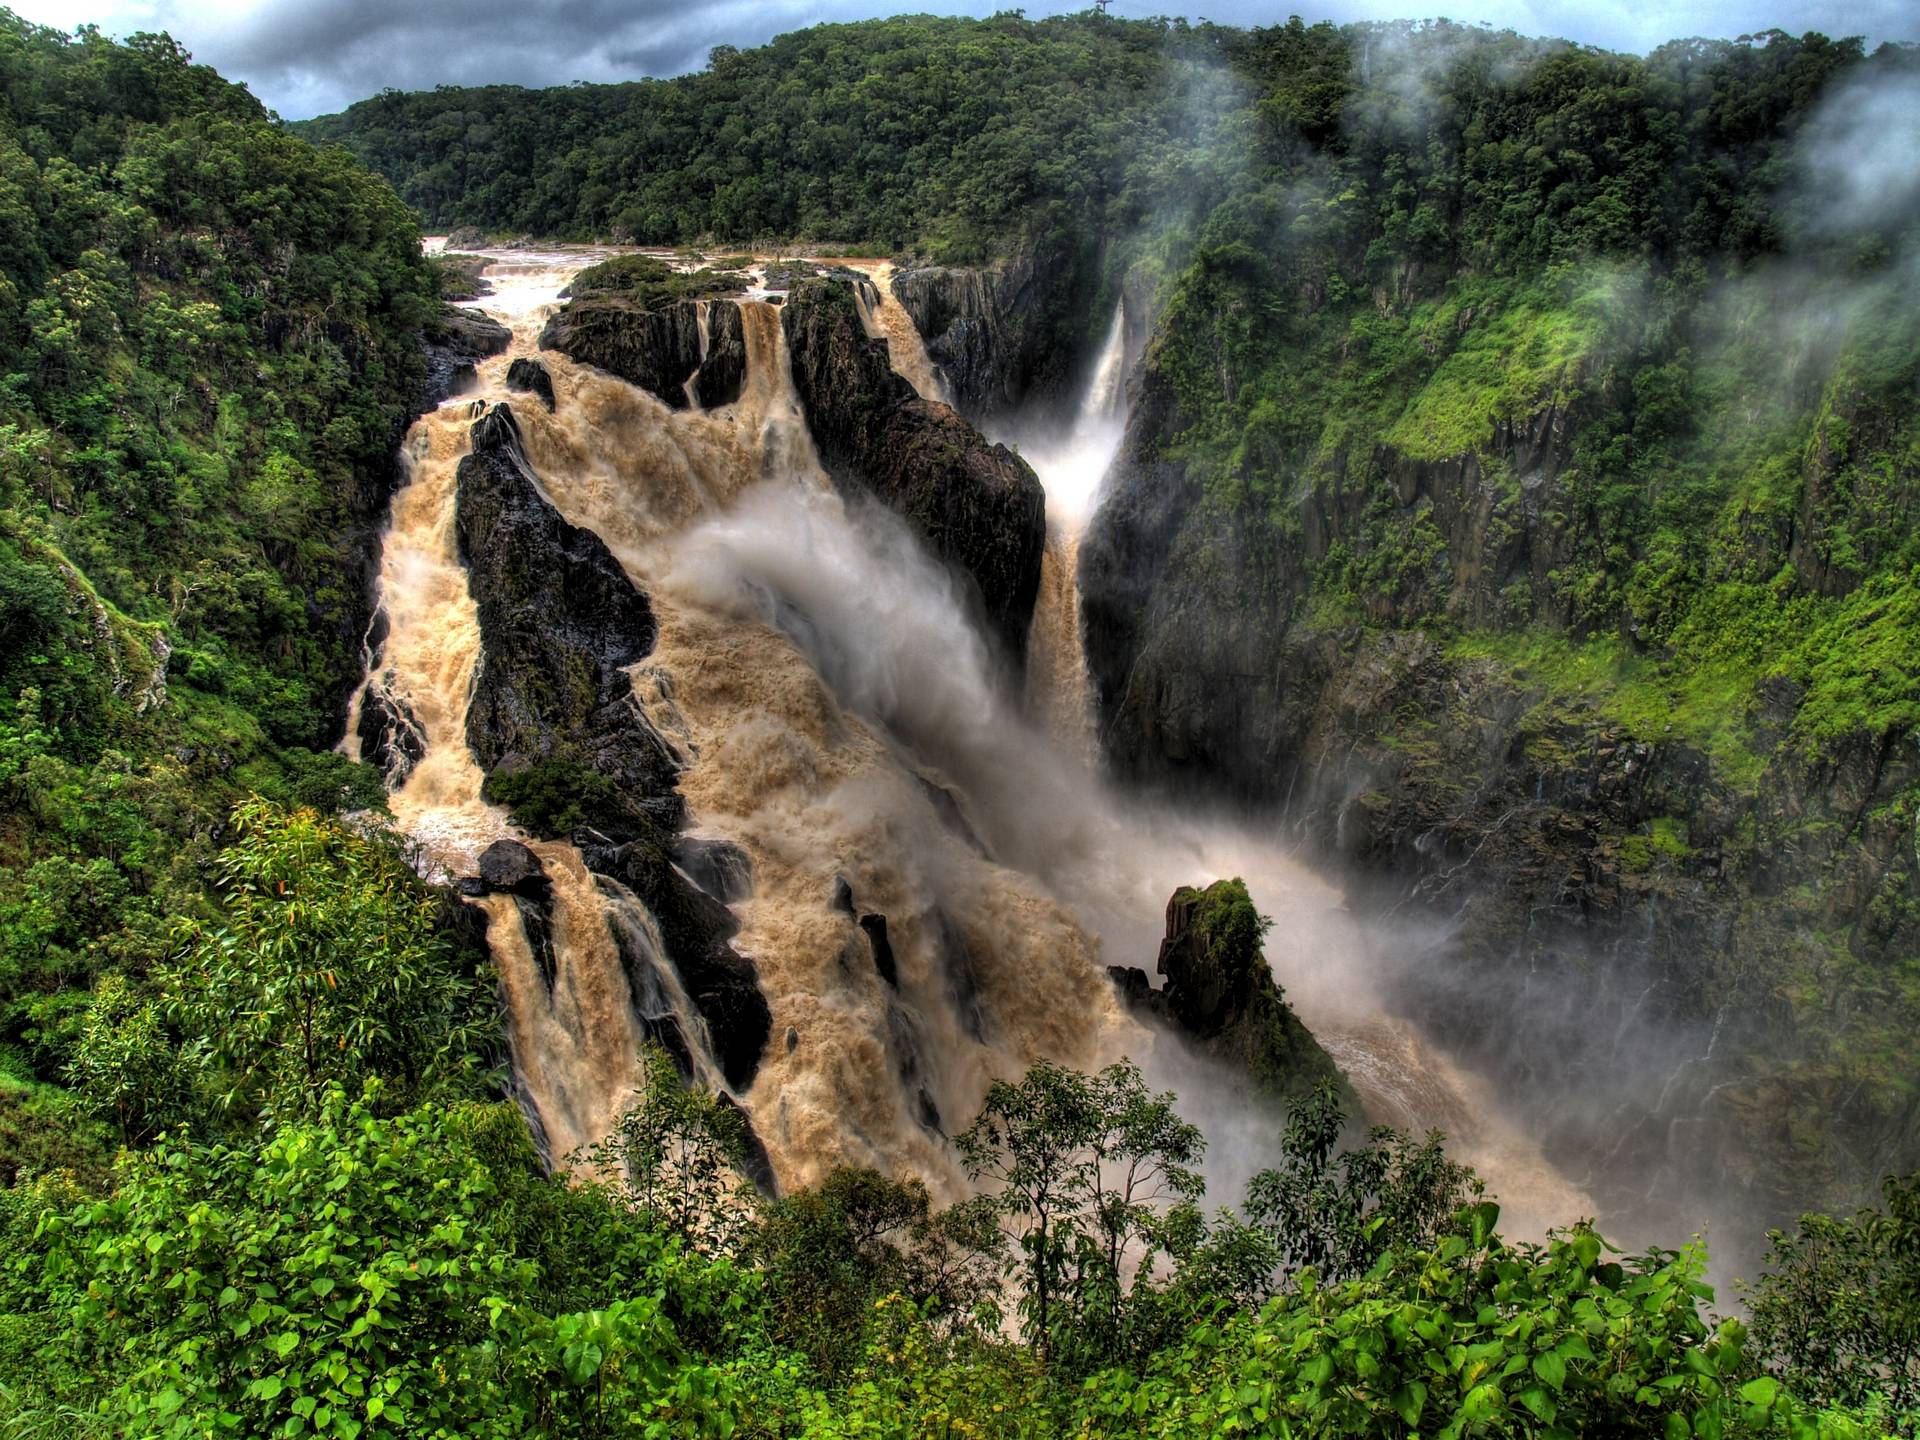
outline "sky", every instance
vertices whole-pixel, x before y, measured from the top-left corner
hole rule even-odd
[[[111,36],[163,29],[229,78],[244,81],[263,102],[290,120],[331,112],[385,89],[496,83],[546,85],[670,75],[701,68],[712,45],[750,46],[805,25],[899,13],[983,14],[1020,5],[1020,0],[521,0],[0,0],[28,20],[65,29],[92,22]],[[1297,12],[1310,22],[1425,18],[1432,14],[1638,53],[1678,36],[1731,37],[1771,28],[1864,36],[1871,43],[1920,40],[1920,5],[1911,0],[1634,0],[1316,0],[1199,0],[1189,16],[1235,25],[1274,24]],[[1115,0],[1110,13],[1136,18],[1182,12],[1182,0]],[[1083,0],[1055,4],[1037,0],[1023,6],[1030,17],[1083,8]]]

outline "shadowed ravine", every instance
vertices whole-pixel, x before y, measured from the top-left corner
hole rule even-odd
[[[1523,1234],[1592,1209],[1505,1117],[1497,1096],[1376,999],[1405,938],[1362,922],[1274,836],[1149,807],[1114,793],[1099,774],[1080,645],[1073,554],[1125,416],[1118,315],[1069,434],[1018,437],[1048,492],[1048,544],[1023,691],[976,630],[952,576],[893,514],[838,494],[820,467],[793,389],[778,309],[760,300],[741,301],[748,365],[737,403],[674,410],[640,389],[547,350],[555,409],[506,387],[508,366],[531,354],[560,289],[594,254],[505,252],[493,256],[484,308],[513,328],[510,350],[480,365],[476,387],[415,424],[382,558],[379,598],[389,626],[369,679],[409,721],[424,752],[391,793],[396,821],[441,871],[472,877],[488,844],[517,835],[504,810],[481,799],[485,776],[468,743],[467,712],[484,647],[455,535],[458,471],[473,420],[495,403],[510,402],[530,475],[565,520],[596,534],[651,603],[658,638],[630,675],[647,723],[677,752],[690,836],[737,845],[751,864],[751,891],[731,900],[734,949],[751,962],[771,1016],[770,1037],[751,1082],[738,1094],[783,1186],[806,1185],[849,1162],[919,1175],[947,1199],[966,1187],[948,1135],[970,1121],[988,1082],[1046,1056],[1084,1068],[1130,1054],[1210,1135],[1211,1200],[1225,1203],[1272,1152],[1276,1121],[1249,1104],[1235,1078],[1127,1013],[1106,974],[1108,963],[1151,967],[1173,888],[1239,874],[1275,925],[1266,950],[1277,980],[1381,1123],[1442,1128],[1506,1203],[1510,1229]],[[553,981],[547,984],[516,898],[484,896],[522,1102],[556,1162],[604,1137],[640,1080],[639,1044],[662,1023],[684,1039],[695,1079],[726,1089],[708,1034],[641,900],[561,840],[532,843],[549,879]],[[941,382],[884,282],[857,296],[868,333],[890,339],[896,367],[930,400]],[[882,976],[855,914],[882,915],[896,975]]]

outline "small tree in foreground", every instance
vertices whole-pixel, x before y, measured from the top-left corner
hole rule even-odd
[[[1074,1339],[1080,1364],[1114,1359],[1122,1346],[1130,1298],[1149,1287],[1156,1259],[1166,1248],[1165,1216],[1173,1207],[1191,1201],[1205,1191],[1196,1167],[1206,1143],[1198,1129],[1178,1117],[1172,1093],[1150,1093],[1137,1066],[1123,1060],[1090,1077],[1043,1060],[1017,1083],[1000,1081],[990,1086],[980,1117],[956,1140],[970,1176],[995,1185],[994,1199],[1024,1255],[1026,1333],[1044,1360],[1052,1361],[1063,1338]]]
[[[1849,1219],[1807,1213],[1794,1232],[1771,1231],[1766,1273],[1747,1290],[1755,1349],[1805,1398],[1821,1403],[1861,1406],[1880,1396],[1904,1419],[1903,1432],[1913,1434],[1920,1419],[1920,1172],[1903,1178],[1889,1177],[1882,1188],[1884,1209],[1868,1209]]]

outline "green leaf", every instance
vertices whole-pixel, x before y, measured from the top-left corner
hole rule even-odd
[[[1566,1362],[1558,1353],[1550,1351],[1534,1356],[1532,1363],[1532,1371],[1541,1381],[1557,1392],[1564,1389],[1566,1377]]]
[[[1740,1387],[1740,1396],[1751,1404],[1764,1408],[1772,1408],[1780,1392],[1780,1382],[1771,1376],[1762,1376],[1748,1381]]]

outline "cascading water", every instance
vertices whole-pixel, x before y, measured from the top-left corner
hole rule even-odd
[[[1091,763],[1097,760],[1090,678],[1081,637],[1077,569],[1080,540],[1103,479],[1124,434],[1125,307],[1118,304],[1073,423],[1063,436],[1027,435],[1018,439],[1019,447],[1047,491],[1048,534],[1038,599],[1029,641],[1028,705],[1051,735]]]
[[[891,291],[891,262],[854,260],[842,263],[867,275],[866,283],[854,286],[855,302],[868,337],[888,340],[891,363],[898,374],[907,379],[922,398],[948,404],[951,398],[937,368],[932,362],[913,320]]]
[[[651,599],[659,637],[633,674],[638,702],[686,758],[679,782],[696,833],[736,843],[751,859],[752,891],[731,904],[772,1016],[772,1038],[744,1102],[782,1185],[804,1185],[849,1162],[920,1175],[944,1199],[966,1189],[947,1135],[969,1122],[987,1083],[1044,1056],[1085,1068],[1129,1054],[1210,1134],[1215,1200],[1229,1200],[1273,1147],[1272,1121],[1242,1103],[1237,1083],[1119,1006],[1104,963],[1151,964],[1168,893],[1177,885],[1242,874],[1264,910],[1287,917],[1268,945],[1276,976],[1381,1120],[1441,1125],[1521,1210],[1563,1220],[1588,1208],[1500,1117],[1500,1107],[1371,1000],[1380,957],[1332,892],[1265,836],[1131,805],[1105,787],[1092,762],[1070,551],[1052,555],[1033,647],[1044,692],[1068,696],[1083,729],[1005,696],[949,575],[888,511],[843,500],[825,480],[794,396],[777,309],[741,301],[748,360],[745,388],[735,405],[677,412],[625,383],[546,352],[559,406],[517,405],[527,458],[546,495],[571,523],[594,530]],[[522,1098],[556,1161],[604,1136],[640,1081],[638,1053],[652,1020],[670,1016],[692,1052],[696,1079],[721,1089],[704,1030],[638,898],[589,872],[571,845],[534,845],[553,882],[551,986],[512,897],[485,897]],[[425,751],[392,793],[396,820],[446,872],[471,874],[480,849],[513,831],[505,814],[485,802],[463,724],[481,642],[453,537],[455,474],[475,402],[469,395],[420,421],[408,438],[410,483],[397,495],[380,577],[389,635],[370,665],[370,684],[412,716]],[[1025,445],[1047,487],[1054,540],[1075,539],[1121,431],[1119,319],[1077,422],[1060,446]],[[564,279],[595,256],[497,256],[485,308],[512,324],[510,351],[480,367],[478,397],[499,399],[509,360],[528,351]],[[924,346],[894,343],[890,305],[866,299],[898,367],[926,367]],[[891,979],[854,912],[884,919]]]

